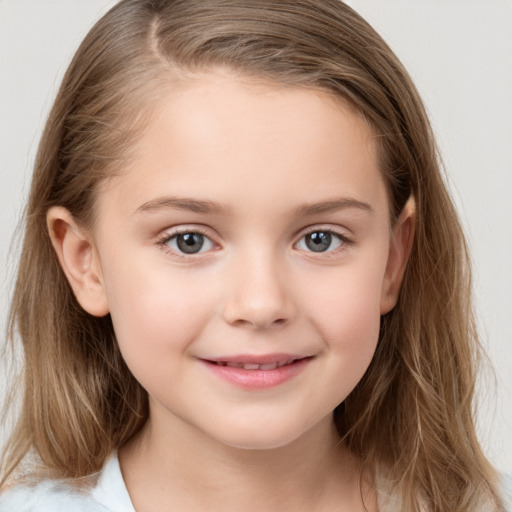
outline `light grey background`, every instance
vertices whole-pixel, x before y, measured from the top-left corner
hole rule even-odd
[[[512,105],[512,0],[348,0],[350,4],[375,26],[406,65],[425,100],[443,153],[451,188],[467,231],[474,259],[476,303],[482,337],[497,371],[497,398],[490,392],[482,393],[479,414],[479,433],[487,453],[500,470],[512,474]],[[0,326],[4,325],[16,256],[15,249],[7,259],[11,239],[26,197],[35,153],[40,133],[60,80],[74,51],[94,21],[113,4],[113,0],[0,0]],[[3,372],[0,378],[0,391],[5,387]]]

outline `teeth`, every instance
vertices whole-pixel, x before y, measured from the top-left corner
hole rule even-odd
[[[260,365],[259,364],[251,363],[245,363],[244,365],[243,363],[243,368],[247,370],[255,370],[260,369]]]
[[[277,362],[263,364],[251,363],[244,363],[230,362],[216,361],[215,363],[220,366],[226,366],[234,368],[242,368],[246,370],[261,370],[265,371],[272,370],[291,364],[296,360],[294,359],[290,359],[285,361]]]
[[[277,363],[275,361],[274,363],[264,364],[259,366],[259,369],[262,370],[272,370],[276,368],[277,367]]]

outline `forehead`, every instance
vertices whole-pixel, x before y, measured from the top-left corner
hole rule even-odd
[[[156,197],[166,195],[193,197],[199,195],[204,198],[248,208],[266,205],[274,207],[308,199],[313,202],[329,196],[348,195],[360,200],[382,202],[385,187],[377,163],[377,150],[372,130],[354,107],[342,99],[322,90],[302,87],[286,87],[220,72],[212,73],[175,83],[159,101],[149,117],[146,128],[136,145],[133,158],[120,175],[108,181],[98,199],[104,206],[115,203],[120,207],[135,209],[142,204]]]

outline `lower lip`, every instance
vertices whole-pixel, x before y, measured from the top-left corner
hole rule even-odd
[[[278,386],[293,378],[303,371],[313,358],[307,357],[296,361],[290,364],[270,370],[247,370],[242,368],[219,365],[208,361],[202,360],[206,367],[215,375],[237,386],[249,389],[266,389]]]

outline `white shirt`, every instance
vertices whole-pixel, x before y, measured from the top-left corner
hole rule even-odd
[[[123,479],[118,460],[117,454],[113,454],[107,461],[100,473],[95,485],[84,489],[79,489],[70,482],[63,480],[46,480],[38,484],[18,486],[0,495],[0,512],[135,512]],[[504,485],[506,510],[512,512],[509,506],[508,496],[512,493],[512,478],[504,478]]]
[[[13,488],[0,495],[0,512],[135,512],[125,485],[121,472],[117,456],[115,453],[107,461],[100,473],[95,486],[83,489],[77,488],[70,482],[63,480],[46,480],[34,485],[24,485]]]

